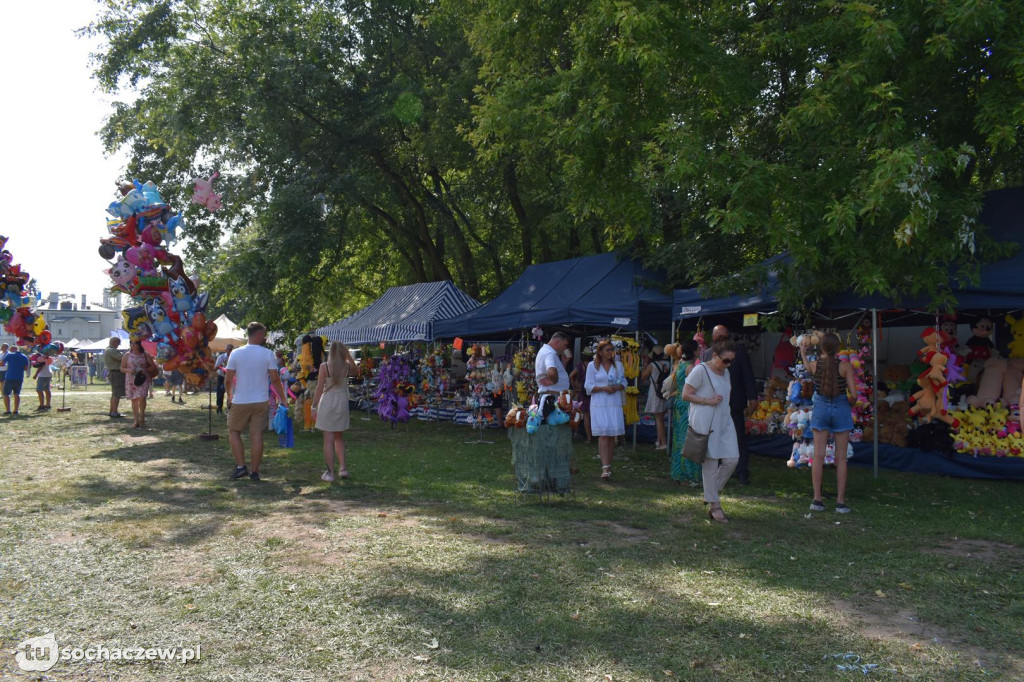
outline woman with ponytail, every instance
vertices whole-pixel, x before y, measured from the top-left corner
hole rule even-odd
[[[839,359],[840,339],[835,333],[828,333],[822,337],[820,346],[821,354],[816,360],[809,359],[807,353],[810,346],[809,336],[803,336],[800,348],[804,366],[813,377],[814,384],[813,409],[810,425],[813,433],[814,445],[814,455],[812,465],[813,500],[809,508],[813,511],[825,511],[822,496],[822,483],[825,451],[829,434],[835,439],[835,461],[837,480],[836,513],[849,513],[850,509],[845,502],[847,475],[847,453],[850,433],[854,427],[851,408],[847,395],[847,387],[856,385],[854,367],[849,362]]]

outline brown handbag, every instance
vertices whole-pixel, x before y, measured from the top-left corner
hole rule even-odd
[[[688,425],[687,431],[683,446],[681,453],[683,457],[697,464],[703,464],[707,456],[709,436],[713,433],[712,429],[703,434],[695,430],[692,425]],[[710,384],[711,380],[707,368],[704,367],[706,373]]]

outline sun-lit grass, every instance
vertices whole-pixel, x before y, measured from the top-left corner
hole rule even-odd
[[[214,415],[219,442],[196,438],[206,428],[205,395],[178,407],[158,393],[146,432],[107,420],[105,392],[68,392],[72,412],[0,421],[5,446],[0,461],[0,639],[0,671],[17,671],[12,651],[21,640],[52,631],[62,646],[202,646],[203,660],[190,664],[61,663],[50,673],[59,679],[353,679],[576,680],[864,678],[835,654],[855,653],[873,676],[889,679],[1013,679],[1023,674],[1018,642],[1024,607],[1024,525],[1019,484],[945,479],[854,469],[849,497],[855,512],[848,516],[808,513],[808,473],[787,470],[781,461],[754,458],[754,486],[728,489],[723,502],[733,521],[724,527],[707,522],[698,491],[670,483],[664,458],[643,445],[615,465],[616,484],[600,485],[594,446],[577,445],[577,495],[543,502],[513,496],[509,442],[496,430],[493,445],[466,445],[473,437],[465,427],[410,422],[395,429],[355,414],[348,438],[350,479],[331,486],[321,481],[320,434],[297,433],[295,449],[268,448],[263,483],[227,480],[231,468],[222,416]]]

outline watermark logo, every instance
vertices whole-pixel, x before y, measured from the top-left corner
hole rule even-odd
[[[183,664],[201,660],[201,646],[187,647],[121,647],[109,648],[103,645],[83,647],[59,647],[53,632],[45,635],[29,639],[18,645],[15,658],[21,670],[31,672],[45,672],[54,667],[58,661],[78,662],[123,661],[175,662]]]
[[[15,658],[22,671],[43,672],[50,670],[58,661],[60,654],[54,633],[48,633],[42,636],[26,640],[18,645]]]

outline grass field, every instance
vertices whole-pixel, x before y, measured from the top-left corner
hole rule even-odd
[[[723,526],[707,522],[698,491],[670,483],[664,453],[619,450],[614,485],[599,484],[595,445],[578,444],[579,474],[575,499],[515,500],[509,445],[502,432],[493,432],[494,445],[466,445],[474,436],[467,428],[416,422],[393,429],[355,413],[348,438],[351,479],[332,485],[323,482],[319,434],[298,433],[295,449],[268,448],[263,482],[233,481],[223,416],[213,416],[219,442],[196,439],[206,427],[205,396],[186,396],[187,406],[171,405],[159,390],[144,433],[106,418],[105,391],[68,392],[70,412],[0,419],[0,640],[0,673],[16,679],[207,680],[642,680],[852,679],[983,680],[1024,678],[1021,638],[1024,615],[1024,514],[1020,484],[947,479],[854,469],[848,496],[854,514],[809,513],[809,473],[789,470],[778,460],[753,458],[754,486],[727,488],[723,503],[733,522]],[[196,663],[59,662],[47,673],[22,673],[13,655],[20,641],[52,632],[61,647],[203,647]]]

